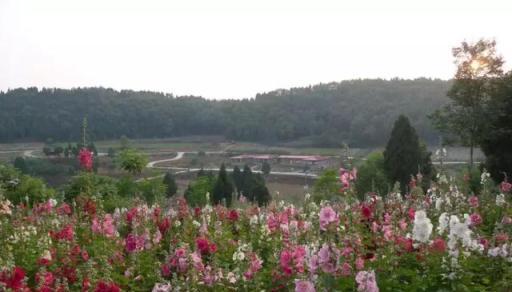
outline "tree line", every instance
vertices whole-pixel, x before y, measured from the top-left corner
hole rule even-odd
[[[123,90],[119,91],[105,88],[43,89],[32,88],[11,90],[0,93],[0,142],[27,141],[44,141],[49,138],[62,142],[79,140],[83,118],[87,117],[89,121],[88,130],[92,140],[116,139],[124,135],[131,138],[161,138],[187,135],[218,134],[234,140],[272,143],[291,142],[312,146],[340,146],[343,142],[355,146],[371,146],[384,145],[390,132],[393,121],[402,113],[410,117],[412,125],[417,129],[419,136],[430,144],[437,143],[439,134],[426,116],[448,102],[446,94],[452,84],[448,81],[425,79],[411,80],[354,80],[274,91],[256,95],[254,99],[231,100],[208,100],[202,97],[180,96],[156,92]]]

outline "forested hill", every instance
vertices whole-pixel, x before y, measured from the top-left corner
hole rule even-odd
[[[123,135],[133,138],[151,138],[203,134],[222,134],[231,139],[262,142],[313,141],[318,146],[336,146],[343,142],[356,146],[367,146],[384,145],[394,121],[402,113],[407,115],[423,139],[431,143],[437,143],[438,136],[426,116],[447,102],[446,93],[450,85],[448,81],[424,79],[408,80],[356,80],[275,91],[258,95],[251,100],[209,100],[198,97],[176,97],[170,94],[142,91],[118,91],[103,88],[53,89],[17,89],[0,93],[0,142],[54,139],[60,141],[75,141],[79,136],[83,116],[88,117],[90,131],[96,140],[118,138]]]

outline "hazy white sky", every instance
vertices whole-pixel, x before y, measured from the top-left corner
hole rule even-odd
[[[455,71],[450,49],[464,40],[472,41],[482,37],[497,39],[499,52],[512,64],[512,1],[506,0],[354,0],[346,1],[312,0],[308,1],[296,0],[166,0],[0,0],[0,90],[28,86],[65,88],[89,86],[101,86],[119,89],[151,90],[170,92],[180,95],[190,94],[213,98],[231,98],[252,97],[258,92],[355,78],[432,77],[448,79]]]

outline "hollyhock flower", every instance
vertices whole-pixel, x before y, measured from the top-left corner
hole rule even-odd
[[[421,210],[415,213],[415,216],[413,230],[413,239],[420,242],[425,243],[429,241],[429,238],[432,232],[433,225],[432,225],[430,220],[426,215],[425,211]]]
[[[341,267],[341,274],[344,276],[350,276],[352,272],[352,268],[351,265],[346,262],[344,262]]]
[[[280,265],[284,273],[288,275],[291,275],[293,271],[290,265],[292,261],[292,254],[287,250],[283,250],[280,255]]]
[[[93,153],[85,148],[82,148],[79,153],[79,162],[81,167],[87,171],[91,171],[92,170],[93,162]]]
[[[232,221],[237,221],[239,219],[239,215],[237,211],[235,210],[231,210],[228,214],[228,219]]]
[[[372,215],[372,210],[371,206],[367,205],[368,204],[363,204],[361,207],[361,213],[364,218],[368,220],[371,219]]]
[[[58,209],[56,210],[59,215],[71,215],[72,211],[70,206],[66,203],[63,203],[60,207],[56,208]]]
[[[1,272],[0,275],[0,283],[3,283],[6,287],[11,289],[15,291],[23,291],[21,290],[25,288],[25,271],[20,267],[14,267],[10,275],[10,277],[7,272]]]
[[[496,242],[500,243],[504,243],[508,241],[509,237],[507,233],[505,233],[501,232],[501,233],[496,234]]]
[[[172,286],[169,284],[160,283],[156,283],[152,290],[152,292],[171,292],[172,290]]]
[[[326,230],[327,226],[331,223],[335,222],[337,223],[339,219],[337,213],[329,206],[325,207],[323,207],[320,211],[319,215],[320,225],[320,229],[324,231]]]
[[[512,190],[512,184],[506,181],[504,181],[500,184],[500,188],[501,192],[506,193],[511,192]]]
[[[305,280],[295,280],[295,292],[316,292],[316,290],[313,283],[309,281]]]
[[[168,230],[170,229],[171,223],[170,219],[169,218],[165,218],[158,223],[158,228],[161,234],[165,235]]]
[[[138,236],[134,234],[130,234],[126,237],[125,242],[125,247],[127,251],[131,253],[132,252],[140,251],[144,249],[144,241],[145,241],[143,236]]]
[[[356,277],[356,281],[358,285],[358,288],[357,288],[359,292],[377,292],[380,290],[379,289],[376,282],[375,276],[375,272],[373,271],[361,271],[357,273]]]
[[[437,252],[442,253],[444,253],[446,250],[446,242],[441,238],[437,238],[433,241],[432,245],[432,249]]]
[[[364,267],[365,262],[363,258],[359,257],[358,257],[355,262],[355,266],[357,270],[361,270],[365,268]]]
[[[121,291],[119,287],[114,283],[110,283],[102,281],[99,281],[94,291],[97,292],[119,292]]]
[[[503,223],[501,224],[507,225],[512,224],[512,217],[506,216],[504,216],[501,222]]]
[[[478,197],[474,196],[470,196],[472,197],[469,197],[468,201],[471,207],[476,208],[478,208],[479,204],[479,200]]]
[[[71,224],[69,224],[65,226],[65,227],[55,234],[55,237],[59,240],[73,241],[74,232],[73,227]]]
[[[5,200],[0,202],[0,215],[4,214],[7,215],[11,215],[12,213],[11,208],[13,207],[12,203],[8,200]]]
[[[399,226],[402,231],[405,231],[407,228],[408,224],[405,219],[401,219],[399,222]]]
[[[474,213],[470,215],[470,224],[474,226],[478,225],[482,223],[482,218],[478,213]]]
[[[415,212],[414,208],[411,207],[410,209],[409,207],[408,214],[410,220],[414,220],[415,216]]]

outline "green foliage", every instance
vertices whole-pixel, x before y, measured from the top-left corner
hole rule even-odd
[[[220,168],[218,176],[212,191],[212,202],[214,205],[219,204],[225,202],[226,206],[230,207],[232,202],[232,196],[234,189],[233,185],[228,176],[226,170],[224,163],[223,163]]]
[[[336,170],[328,169],[323,172],[322,174],[315,182],[313,191],[314,199],[318,202],[322,200],[331,200],[339,198],[340,193],[339,191],[341,186],[338,179]]]
[[[411,176],[416,174],[421,166],[422,162],[422,156],[420,144],[415,129],[411,126],[407,117],[401,115],[395,123],[385,150],[384,153],[384,167],[390,183],[399,182],[401,192],[406,193],[408,184],[411,180]]]
[[[98,140],[119,138],[120,133],[124,135],[122,148],[129,148],[127,136],[134,138],[148,138],[206,134],[225,135],[231,139],[253,141],[283,141],[301,139],[308,139],[312,145],[339,147],[342,141],[355,146],[384,145],[393,121],[401,112],[406,112],[413,118],[412,122],[424,139],[432,143],[437,141],[438,135],[425,115],[446,104],[445,94],[451,83],[446,81],[426,79],[406,80],[371,80],[353,80],[263,93],[250,100],[209,100],[197,97],[175,97],[169,94],[126,90],[118,91],[103,88],[49,89],[40,90],[36,88],[16,89],[0,93],[0,116],[5,123],[0,124],[0,141],[31,140],[43,140],[50,136],[59,141],[81,141],[81,128],[84,116],[88,117],[87,131]]]
[[[271,171],[271,167],[269,163],[266,161],[265,160],[262,164],[262,173],[267,176],[268,175],[269,175]]]
[[[138,184],[138,193],[150,206],[155,203],[161,201],[165,197],[167,186],[161,181],[156,179],[154,180],[144,180]]]
[[[496,182],[501,182],[506,178],[505,173],[511,182],[512,174],[512,84],[512,72],[509,72],[507,75],[494,81],[494,89],[490,94],[490,106],[488,119],[489,129],[482,135],[481,148],[486,156],[486,167],[489,171]]]
[[[148,160],[147,155],[140,152],[135,149],[130,148],[121,151],[118,156],[117,159],[118,164],[120,167],[122,169],[133,175],[140,174],[147,164]]]
[[[2,191],[4,197],[8,199],[14,204],[27,203],[31,206],[36,203],[43,202],[55,196],[54,190],[47,188],[43,181],[40,179],[21,174],[19,171],[12,167],[0,164],[0,188]]]
[[[190,206],[198,207],[202,207],[208,203],[207,193],[211,194],[215,183],[214,177],[206,175],[197,178],[196,180],[189,184],[184,194],[184,196]]]
[[[232,175],[232,179],[234,183],[238,194],[240,194],[242,190],[243,183],[242,172],[241,172],[239,167],[237,166],[236,165],[233,169]]]
[[[364,195],[370,192],[374,192],[384,197],[390,189],[390,185],[387,178],[385,171],[384,164],[384,157],[382,152],[373,152],[368,155],[366,161],[358,168],[358,172],[357,179],[355,183],[357,194],[360,199],[364,199]]]
[[[16,157],[13,163],[14,167],[21,172],[25,174],[28,173],[28,169],[24,159],[25,158],[17,156],[19,157]]]
[[[178,189],[175,179],[171,172],[167,172],[164,177],[163,180],[163,182],[166,186],[166,193],[167,197],[171,197],[175,195]]]
[[[118,195],[118,187],[116,184],[116,180],[110,177],[97,175],[93,173],[81,173],[78,175],[73,177],[65,189],[65,195],[66,201],[71,202],[78,196],[80,195],[88,197],[94,197],[100,199]]]
[[[116,152],[114,148],[110,147],[108,149],[107,156],[110,158],[115,158],[116,154]]]
[[[473,148],[480,144],[485,133],[489,130],[488,121],[489,94],[493,89],[493,78],[500,77],[503,73],[502,67],[504,62],[501,56],[498,56],[496,52],[496,42],[488,40],[482,39],[477,42],[471,44],[464,41],[461,46],[453,49],[453,56],[458,66],[452,86],[448,93],[451,102],[441,109],[436,111],[431,117],[436,127],[442,131],[457,137],[459,141],[466,145],[470,146],[470,165],[473,166]]]

